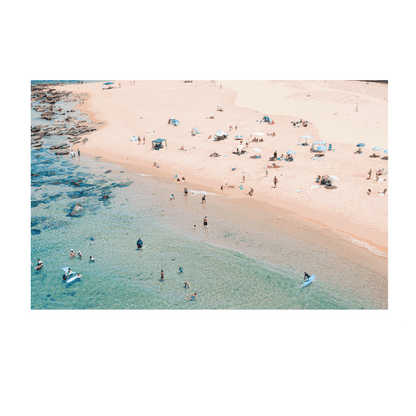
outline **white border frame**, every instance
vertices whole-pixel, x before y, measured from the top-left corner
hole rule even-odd
[[[170,310],[31,310],[30,269],[27,261],[16,262],[16,257],[14,252],[14,298],[13,323],[17,326],[140,326],[144,325],[181,326],[241,326],[380,326],[403,326],[404,320],[403,207],[403,188],[404,122],[404,68],[400,65],[377,66],[373,65],[323,66],[316,65],[300,66],[271,66],[267,65],[249,66],[230,65],[224,66],[91,66],[68,65],[44,66],[17,65],[13,74],[15,85],[13,125],[18,152],[14,157],[14,206],[17,214],[14,218],[15,232],[13,243],[17,246],[20,259],[31,259],[30,218],[30,146],[26,146],[31,123],[30,114],[30,80],[35,79],[77,79],[128,80],[132,79],[161,80],[189,79],[210,80],[266,80],[270,79],[293,80],[354,80],[377,79],[389,81],[388,128],[389,143],[396,138],[389,152],[389,178],[396,186],[389,188],[389,253],[388,310],[383,310],[241,310],[202,310],[194,311]]]

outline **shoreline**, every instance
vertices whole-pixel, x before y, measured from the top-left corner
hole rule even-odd
[[[175,174],[186,177],[186,183],[179,182],[178,185],[183,189],[184,185],[190,185],[197,190],[211,190],[218,194],[233,197],[235,202],[242,206],[247,206],[272,213],[281,210],[285,210],[285,215],[294,216],[319,226],[330,229],[335,232],[340,232],[375,248],[384,254],[388,254],[388,233],[381,230],[367,228],[361,224],[350,220],[344,216],[321,211],[315,207],[305,206],[289,200],[285,200],[278,196],[266,195],[256,191],[252,198],[246,197],[247,189],[225,189],[220,192],[220,187],[225,183],[213,178],[200,175],[184,162],[180,170],[164,162],[159,169],[150,167],[152,161],[143,159],[148,155],[132,155],[128,157],[104,146],[102,142],[97,142],[94,147],[91,143],[96,136],[100,136],[103,129],[109,127],[108,120],[100,116],[91,105],[92,93],[84,91],[87,84],[77,85],[76,90],[87,94],[83,105],[77,104],[76,108],[86,114],[94,122],[103,122],[96,131],[89,135],[89,140],[86,145],[79,146],[81,152],[91,157],[100,157],[105,161],[122,166],[136,173],[147,174],[155,178],[164,179],[176,183],[174,179]],[[163,151],[152,151],[151,155],[159,164]],[[230,100],[236,101],[238,93],[234,91]],[[127,90],[126,85],[122,85],[121,90]],[[132,150],[138,146],[133,144]],[[150,143],[145,143],[147,148]],[[271,172],[270,179],[274,175]],[[337,142],[332,141],[339,147]],[[61,88],[66,89],[67,85]],[[151,141],[148,135],[147,139]]]

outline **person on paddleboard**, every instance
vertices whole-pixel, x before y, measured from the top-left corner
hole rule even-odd
[[[310,278],[310,275],[305,272],[304,273],[304,280],[305,282],[309,280],[308,279]]]

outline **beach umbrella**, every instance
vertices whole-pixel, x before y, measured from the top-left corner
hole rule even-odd
[[[293,150],[289,150],[288,152],[287,150],[287,154],[293,154],[297,153]]]
[[[327,147],[323,145],[321,145],[317,147],[317,150],[320,151],[326,151],[327,149]]]
[[[107,82],[102,85],[111,85],[115,83],[112,82]]]
[[[314,137],[309,135],[303,135],[305,136],[300,136],[300,138],[307,139],[311,139]]]
[[[376,146],[371,150],[375,151],[379,151],[383,150],[383,148],[379,146]]]
[[[256,152],[262,152],[261,149],[257,148],[253,148],[252,150]]]
[[[357,143],[357,147],[362,147],[367,146],[363,143],[359,143],[358,145]]]
[[[235,136],[235,138],[243,138],[243,136],[242,135],[239,135]]]
[[[385,152],[384,153],[388,154],[388,149],[387,149],[383,151]]]

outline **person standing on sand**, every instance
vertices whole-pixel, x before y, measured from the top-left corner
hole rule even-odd
[[[205,193],[202,197],[202,204],[206,203],[206,196]]]
[[[369,175],[367,179],[369,179],[367,180],[371,179],[372,172],[371,168],[368,173],[368,175]]]
[[[76,150],[78,151],[78,155],[80,158],[81,153],[80,155],[80,149]]]
[[[138,137],[138,145],[142,144],[141,143],[141,139],[139,135]]]
[[[275,189],[278,181],[278,180],[276,176],[275,176],[273,181],[274,183],[274,184]]]
[[[369,189],[368,188],[367,195],[370,195],[371,193],[371,189]]]
[[[184,192],[184,196],[186,196],[187,198],[188,194],[188,190],[186,186],[185,185]]]
[[[204,227],[208,227],[208,223],[207,216],[205,216],[203,221],[203,225]]]
[[[266,174],[266,178],[268,175],[268,169],[266,169],[266,173],[265,171]]]
[[[143,136],[143,146],[145,143],[145,136]]]
[[[245,175],[243,175],[242,180],[243,183],[245,183]]]

